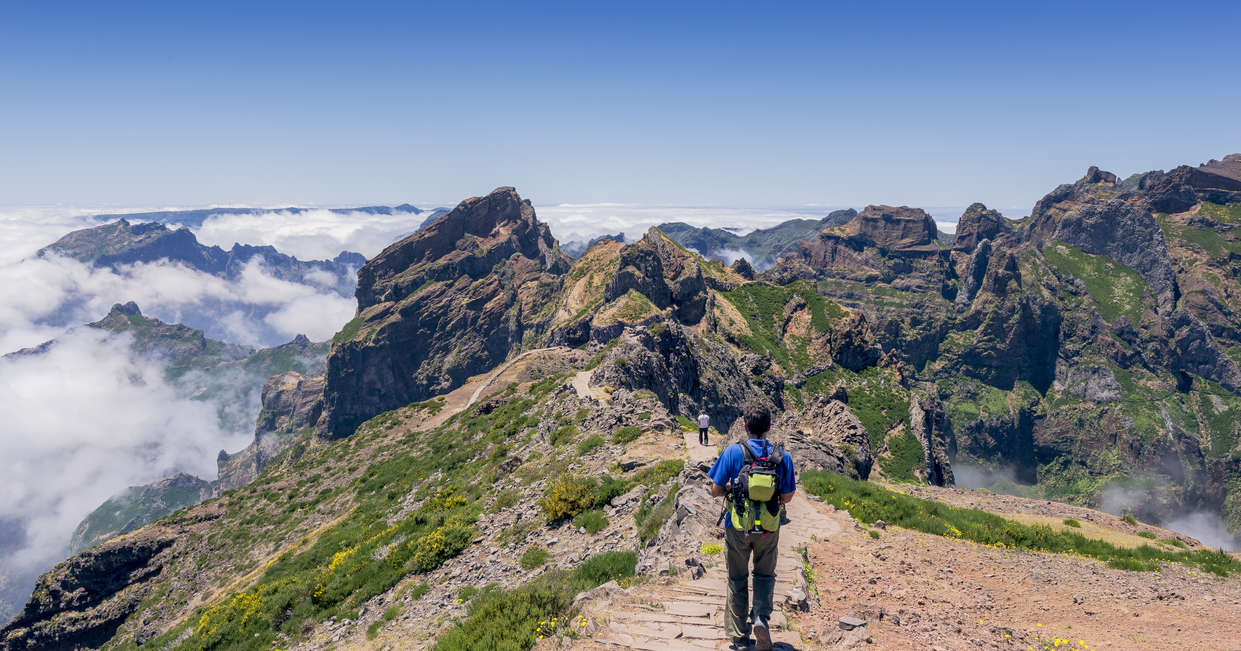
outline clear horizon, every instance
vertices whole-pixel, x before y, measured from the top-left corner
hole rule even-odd
[[[515,11],[508,5],[366,3],[346,11],[327,4],[156,6],[128,3],[58,5],[12,4],[0,10],[0,144],[0,206],[357,205],[430,199],[445,206],[500,185],[513,185],[538,205],[574,203],[751,207],[884,204],[963,207],[976,201],[1021,215],[1044,193],[1097,165],[1121,175],[1202,162],[1241,150],[1241,85],[1228,82],[1241,4],[1199,1],[1184,3],[1051,3],[1017,9],[972,1],[945,7],[901,2],[863,7],[789,3],[775,9],[739,3],[604,6],[542,4]]]

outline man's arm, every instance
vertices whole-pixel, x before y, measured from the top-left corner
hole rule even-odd
[[[782,504],[786,504],[792,500],[795,494],[795,490],[792,492],[786,493],[781,495],[780,498]]]
[[[717,483],[713,480],[711,483],[711,490],[710,488],[711,497],[715,498],[724,496],[726,493],[725,487]]]

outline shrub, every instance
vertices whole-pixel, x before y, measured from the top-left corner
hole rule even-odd
[[[869,530],[868,532],[869,536],[873,539],[879,539],[880,535],[878,531],[873,530]]]
[[[1125,513],[1120,519],[1127,524],[1132,525],[1137,525],[1137,521],[1135,517],[1131,514]]]
[[[441,637],[433,647],[434,651],[471,651],[475,649],[492,649],[500,651],[524,651],[536,644],[541,623],[568,614],[573,598],[578,592],[590,589],[608,581],[633,576],[637,556],[632,552],[609,552],[592,557],[572,572],[552,571],[525,585],[511,590],[486,591],[471,603],[467,617]]]
[[[410,596],[412,600],[417,600],[424,596],[429,590],[430,586],[425,582],[417,585],[412,589],[410,591]]]
[[[1177,538],[1166,538],[1162,541],[1179,548],[1183,549],[1187,547],[1184,542]]]
[[[1148,531],[1138,531],[1137,535],[1144,538],[1153,540],[1157,538],[1157,535],[1152,532]]]
[[[1065,519],[1063,522],[1064,525],[1075,528],[1081,528],[1080,522],[1074,519]]]
[[[574,439],[577,435],[579,430],[576,425],[566,425],[559,428],[552,433],[550,439],[551,445],[556,446]]]
[[[594,480],[577,476],[565,475],[551,483],[540,503],[549,521],[556,521],[575,516],[594,505],[596,484]]]
[[[573,524],[578,527],[584,528],[588,533],[593,534],[605,529],[609,523],[608,519],[600,510],[590,510],[579,515],[574,519]]]
[[[641,428],[634,426],[626,426],[618,429],[613,437],[613,442],[620,444],[626,444],[638,438],[641,434]]]
[[[722,553],[722,547],[718,544],[710,543],[712,544],[705,544],[701,546],[699,551],[705,555],[717,555]]]
[[[577,448],[578,454],[584,456],[605,443],[605,439],[601,436],[596,434],[591,436],[579,443]]]
[[[518,562],[523,569],[529,571],[543,566],[550,558],[550,553],[545,549],[537,547],[532,547],[522,554]]]

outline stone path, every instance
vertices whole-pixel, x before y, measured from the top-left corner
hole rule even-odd
[[[685,577],[670,584],[652,583],[638,586],[593,610],[592,617],[607,617],[605,627],[592,638],[579,640],[570,646],[575,649],[639,649],[651,651],[691,650],[718,651],[734,648],[724,633],[723,611],[727,574],[722,554],[711,557],[717,561],[698,579]],[[783,609],[787,607],[791,592],[806,594],[807,587],[803,571],[803,555],[795,548],[804,548],[813,536],[822,539],[840,533],[844,524],[838,516],[826,510],[821,503],[809,501],[801,492],[786,506],[790,522],[782,528],[774,601],[777,608],[772,617],[772,636],[776,649],[803,649],[800,635],[790,630]],[[720,450],[715,446],[699,446],[696,431],[685,432],[687,455],[692,462],[712,462]],[[724,544],[721,539],[709,539],[700,543]]]
[[[592,398],[598,401],[602,402],[606,400],[607,396],[600,388],[590,385],[590,378],[594,371],[590,370],[585,370],[575,374],[572,380],[572,385],[580,398]]]

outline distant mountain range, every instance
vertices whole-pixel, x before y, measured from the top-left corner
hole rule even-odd
[[[788,251],[800,241],[811,238],[823,229],[841,225],[855,217],[858,211],[851,209],[833,211],[821,219],[793,219],[769,228],[754,230],[745,235],[738,235],[721,228],[697,227],[681,222],[662,223],[657,227],[672,240],[709,258],[731,263],[739,257],[747,256],[754,267],[761,271],[773,266],[781,255]]]

